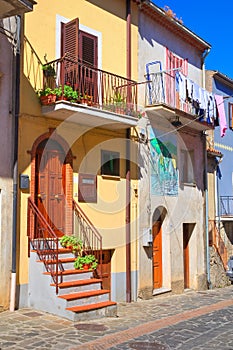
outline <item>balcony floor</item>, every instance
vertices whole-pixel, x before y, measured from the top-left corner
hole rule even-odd
[[[175,126],[181,128],[182,126],[187,127],[194,129],[198,131],[210,130],[214,128],[214,126],[213,125],[203,121],[203,122],[198,120],[198,119],[199,118],[194,115],[172,107],[165,104],[158,104],[154,105],[148,106],[146,108],[146,112],[148,115],[152,123],[159,123],[159,125],[168,125],[168,121],[172,126],[172,123],[178,120],[180,124]]]
[[[126,129],[137,125],[138,119],[129,115],[123,115],[93,107],[90,107],[85,105],[72,103],[65,101],[59,101],[54,104],[46,106],[42,106],[42,114],[50,118],[74,123],[88,126],[93,128],[97,127],[114,130],[119,129]]]

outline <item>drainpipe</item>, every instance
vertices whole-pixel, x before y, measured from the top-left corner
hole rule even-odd
[[[21,42],[20,38],[21,34],[21,17],[17,15],[17,40],[15,58],[15,90],[14,113],[14,141],[13,164],[13,213],[12,236],[12,264],[11,279],[10,302],[10,311],[15,311],[16,286],[16,255],[17,233],[17,198],[18,176],[18,128],[19,120],[18,122],[19,114],[20,88],[20,48]]]
[[[202,81],[203,79],[202,83],[202,87],[205,89],[206,84],[205,79],[205,60],[210,51],[210,48],[209,48],[203,53],[202,60]]]
[[[204,168],[204,181],[205,201],[205,218],[206,248],[206,259],[207,279],[207,283],[208,289],[212,289],[212,286],[210,278],[210,261],[209,240],[209,212],[208,191],[208,185],[207,164],[207,145],[206,136],[207,136],[206,132],[203,132],[204,136],[204,153],[205,157]],[[202,59],[202,72],[203,81],[202,83],[204,89],[206,85],[205,80],[205,60],[210,51],[209,47],[203,54]]]
[[[131,204],[130,200],[131,194],[130,185],[131,187],[130,174],[130,139],[131,131],[128,127],[126,134],[126,139],[127,137],[126,144],[126,302],[131,302],[131,242],[130,244],[131,236],[130,228],[131,222],[131,215],[130,217]],[[131,80],[131,0],[126,0],[126,5],[127,35],[127,49],[126,47],[127,55],[127,78]]]

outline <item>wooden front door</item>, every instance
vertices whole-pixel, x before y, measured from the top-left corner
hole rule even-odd
[[[36,172],[35,195],[35,202],[44,217],[58,236],[65,230],[65,181],[64,163],[65,155],[63,150],[59,144],[54,141],[50,141],[46,145],[47,139],[39,144],[36,154]]]
[[[153,224],[153,287],[154,289],[161,288],[162,286],[162,222],[158,221]]]

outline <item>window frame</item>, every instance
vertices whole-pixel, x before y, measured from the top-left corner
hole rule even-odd
[[[119,177],[120,177],[120,152],[116,151],[106,150],[101,150],[101,167],[100,172],[102,176]],[[104,165],[105,167],[108,165],[106,165],[109,161],[113,161],[113,171],[106,171],[106,167],[104,170]],[[106,161],[106,156],[113,156],[112,158]]]
[[[180,183],[184,184],[185,185],[192,185],[192,186],[196,185],[195,176],[195,171],[194,173],[195,165],[194,167],[195,161],[195,153],[194,149],[184,150],[186,149],[181,149],[180,152],[181,156],[179,157],[181,158],[180,165]],[[192,172],[190,172],[190,169],[192,169]]]

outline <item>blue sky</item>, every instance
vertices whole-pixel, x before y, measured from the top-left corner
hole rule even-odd
[[[167,6],[175,13],[177,18],[182,19],[184,25],[196,34],[209,43],[212,47],[209,54],[206,59],[206,69],[216,70],[224,74],[233,79],[233,44],[232,46],[233,38],[233,0],[212,1],[198,0],[193,1],[171,0],[153,0],[152,2],[159,7],[163,8]]]

